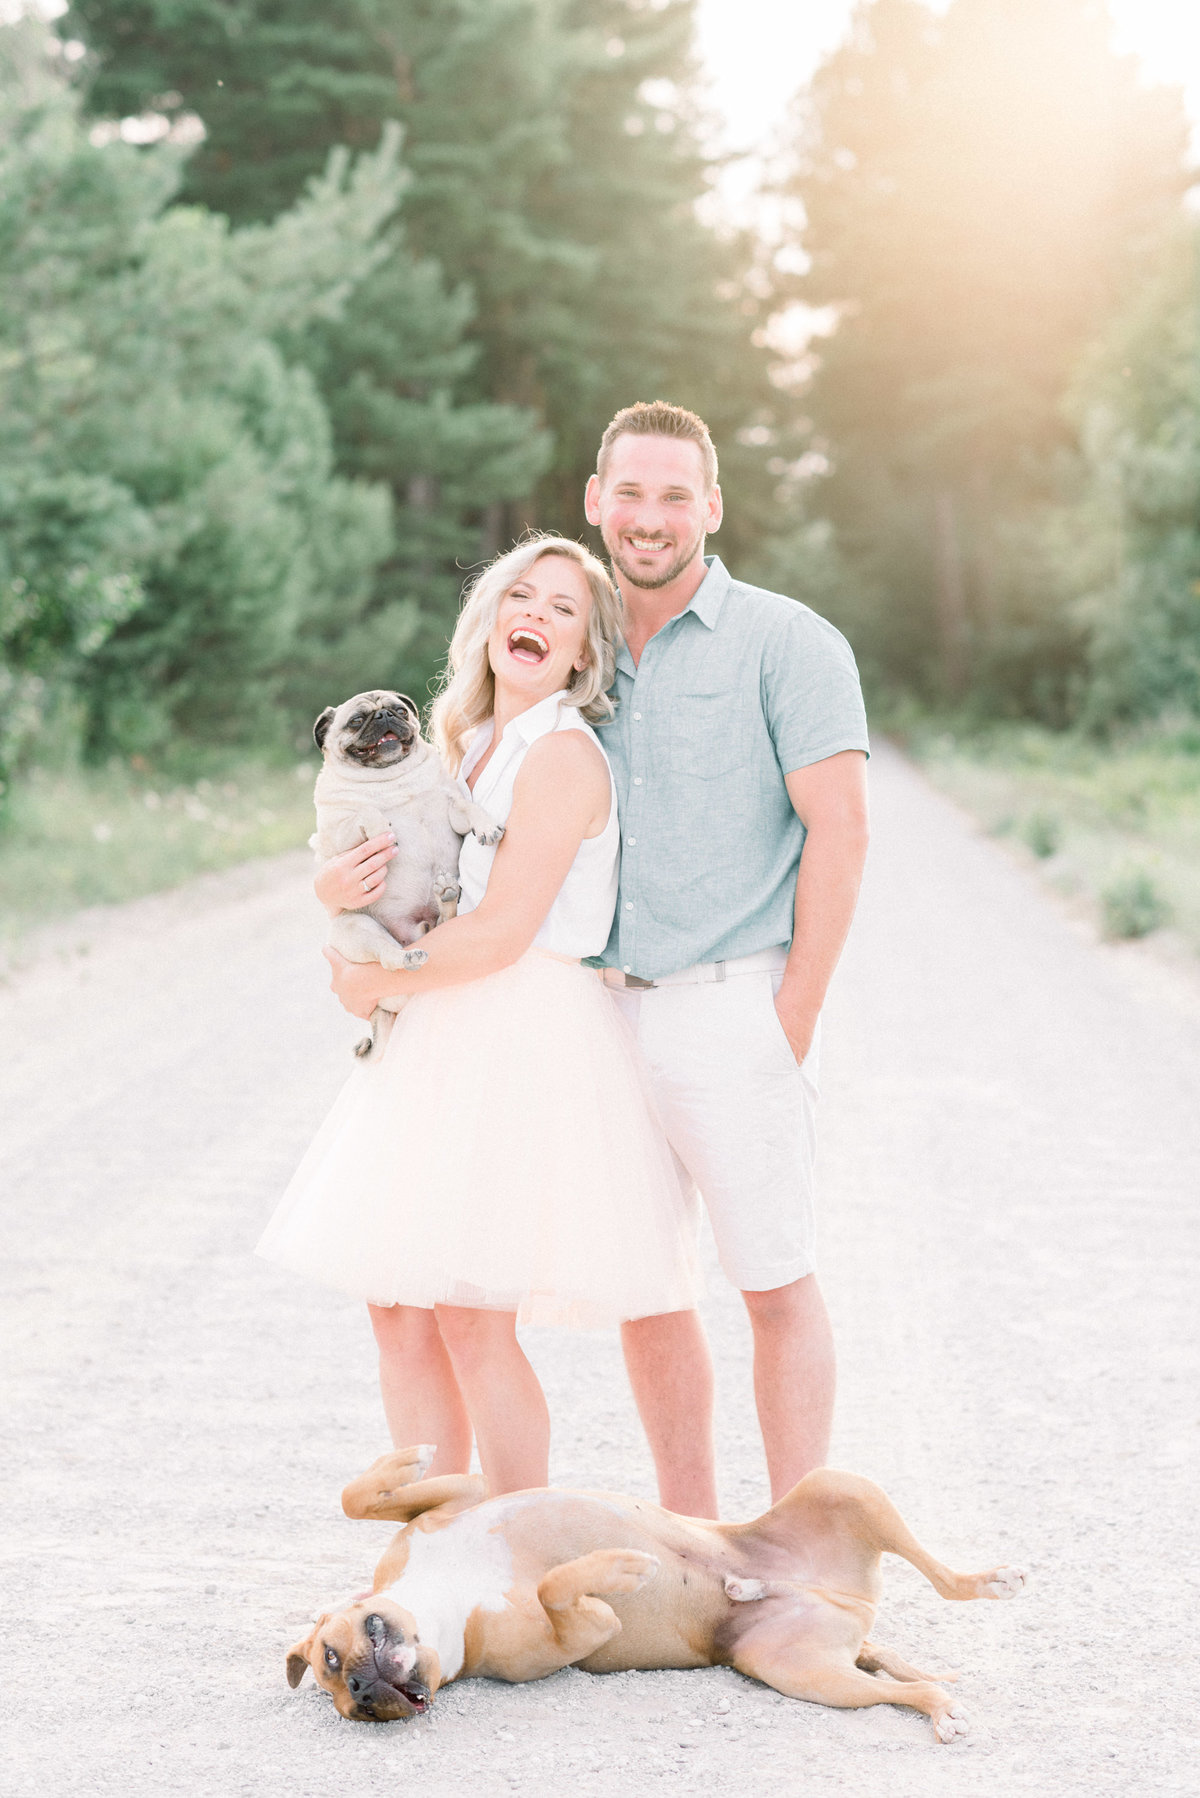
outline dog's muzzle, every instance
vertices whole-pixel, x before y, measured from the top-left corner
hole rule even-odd
[[[427,1684],[415,1676],[394,1684],[385,1674],[374,1671],[349,1673],[346,1677],[346,1686],[355,1706],[356,1714],[364,1720],[394,1721],[421,1714],[429,1708],[432,1696]]]

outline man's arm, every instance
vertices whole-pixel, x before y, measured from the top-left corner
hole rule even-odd
[[[789,773],[785,778],[791,804],[807,830],[796,886],[793,941],[775,1005],[798,1063],[808,1054],[825,995],[849,931],[859,891],[869,836],[866,784],[866,755],[849,749]]]

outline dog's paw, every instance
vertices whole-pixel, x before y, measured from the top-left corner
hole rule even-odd
[[[480,844],[485,847],[490,847],[498,844],[505,833],[505,827],[502,823],[477,824],[473,829],[473,833]]]
[[[611,1551],[605,1556],[607,1563],[604,1576],[604,1589],[606,1593],[630,1593],[638,1591],[656,1575],[660,1566],[658,1556],[629,1549],[628,1551]]]
[[[404,969],[409,971],[417,969],[424,965],[428,959],[428,953],[421,947],[411,947],[405,950],[401,958],[401,964]]]
[[[354,1045],[353,1052],[354,1056],[359,1059],[365,1059],[370,1056],[374,1047],[374,1037],[369,1034]]]
[[[766,1595],[767,1587],[765,1582],[759,1579],[728,1576],[724,1582],[724,1589],[727,1596],[735,1602],[750,1602],[762,1599]]]
[[[1001,1600],[1014,1598],[1026,1589],[1029,1582],[1029,1576],[1025,1570],[1016,1566],[1004,1565],[985,1576],[981,1595],[987,1598]]]
[[[966,1737],[970,1729],[969,1719],[963,1709],[957,1704],[953,1704],[939,1716],[933,1720],[936,1738],[940,1743],[947,1744]]]
[[[444,877],[435,885],[434,894],[435,902],[439,905],[456,905],[461,898],[461,885],[457,882]]]

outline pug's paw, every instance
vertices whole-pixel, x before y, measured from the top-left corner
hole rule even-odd
[[[380,965],[391,971],[402,970],[414,970],[424,965],[428,958],[427,952],[418,946],[407,946],[400,944],[383,947],[379,955]]]

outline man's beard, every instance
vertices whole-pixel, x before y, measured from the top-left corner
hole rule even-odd
[[[699,549],[703,546],[705,533],[701,530],[686,548],[679,552],[666,571],[650,578],[636,571],[624,560],[617,547],[605,540],[605,544],[613,564],[620,576],[632,586],[649,591],[660,589],[673,582],[691,562]]]

